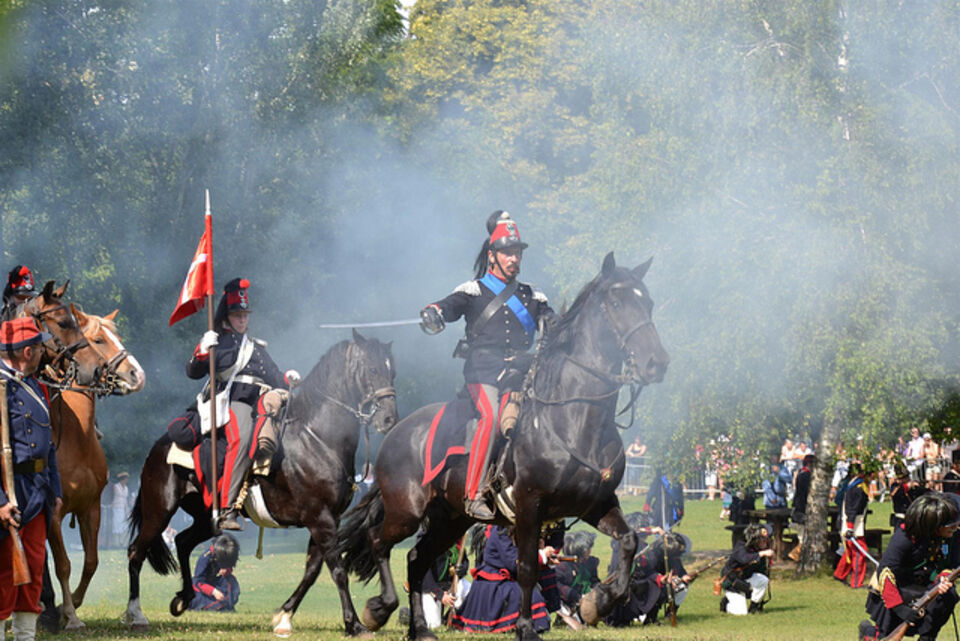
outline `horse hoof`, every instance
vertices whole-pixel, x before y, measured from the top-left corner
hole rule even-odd
[[[171,601],[170,606],[170,612],[174,617],[178,617],[186,611],[188,603],[179,595],[174,597]]]
[[[580,617],[586,625],[595,626],[598,624],[600,619],[596,603],[596,597],[594,593],[590,592],[581,599],[579,606]]]
[[[84,623],[78,619],[74,619],[67,622],[63,627],[64,630],[69,631],[75,631],[84,630],[86,627]]]
[[[363,625],[368,631],[375,631],[381,628],[382,624],[375,619],[372,612],[369,608],[369,606],[365,606],[360,614],[360,618]]]
[[[274,615],[272,622],[274,626],[273,631],[275,635],[280,638],[287,638],[291,636],[292,630],[291,613],[284,611],[282,611]]]

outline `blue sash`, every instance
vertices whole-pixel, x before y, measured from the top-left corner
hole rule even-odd
[[[528,310],[514,294],[506,302],[506,306],[510,309],[521,324],[528,335],[532,336],[535,330],[535,322]],[[506,286],[505,283],[488,271],[480,281],[497,296]]]

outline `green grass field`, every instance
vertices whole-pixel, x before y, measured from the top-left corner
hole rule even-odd
[[[142,574],[142,609],[152,624],[149,633],[132,633],[119,621],[127,603],[126,556],[119,550],[102,551],[100,567],[79,615],[88,624],[84,639],[125,639],[130,637],[243,641],[272,638],[271,617],[296,586],[302,576],[305,554],[294,550],[305,550],[305,534],[298,532],[267,532],[266,539],[270,552],[261,560],[254,558],[255,537],[252,531],[242,538],[243,554],[235,572],[242,587],[237,614],[187,613],[177,619],[168,614],[168,604],[178,587],[178,577],[160,577],[147,566]],[[796,639],[848,640],[856,638],[857,623],[864,617],[865,590],[851,590],[827,576],[802,580],[792,580],[792,564],[782,563],[773,571],[772,598],[763,614],[737,618],[721,613],[710,586],[720,567],[713,568],[694,584],[679,613],[679,625],[674,629],[667,625],[613,629],[602,626],[578,633],[557,629],[549,631],[548,638],[625,639],[743,640]],[[325,569],[294,618],[294,638],[325,640],[343,638],[339,600],[329,575]],[[687,569],[696,569],[705,559],[728,551],[730,538],[718,517],[720,502],[695,501],[687,503],[687,515],[679,529],[692,539],[695,547]],[[888,523],[889,503],[870,505],[873,512],[867,523],[878,528]],[[376,585],[352,584],[351,589],[358,610],[365,599],[376,591]],[[401,640],[403,633],[394,617],[376,638]],[[610,553],[608,539],[600,535],[594,551],[605,569]],[[397,584],[402,583],[405,550],[396,550],[392,559]],[[625,509],[639,509],[638,499],[626,499]],[[442,631],[441,638],[461,638],[468,635]],[[73,552],[74,568],[79,568],[80,552]]]

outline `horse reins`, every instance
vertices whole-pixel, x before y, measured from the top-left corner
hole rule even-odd
[[[316,391],[321,397],[354,416],[360,423],[363,428],[365,451],[364,476],[365,477],[370,465],[370,448],[369,425],[373,418],[381,407],[381,400],[390,397],[396,397],[396,391],[394,385],[380,388],[374,388],[367,392],[358,403],[356,409],[350,406],[324,391]],[[359,382],[361,389],[373,387],[365,373]],[[345,358],[349,363],[351,356],[351,351],[354,345],[352,342],[347,348]],[[307,396],[311,396],[310,392],[305,392]],[[369,406],[368,412],[363,410]],[[307,430],[312,436],[317,437]]]

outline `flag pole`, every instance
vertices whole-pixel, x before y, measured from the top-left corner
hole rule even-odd
[[[212,528],[214,532],[218,532],[219,508],[219,495],[217,465],[218,460],[217,451],[216,380],[216,346],[211,346],[209,352],[210,425],[211,459]],[[210,244],[209,268],[207,272],[207,283],[205,284],[208,331],[215,331],[214,324],[213,294],[214,290],[212,238],[212,223],[209,190],[205,188],[205,225],[209,225]]]

